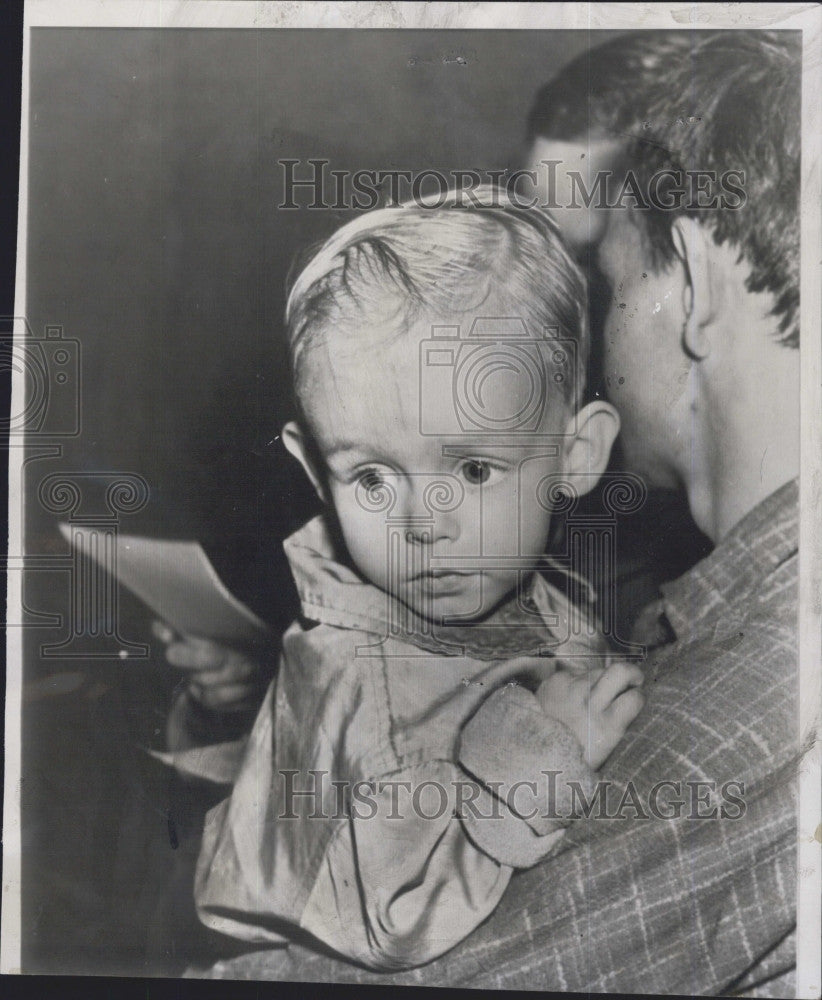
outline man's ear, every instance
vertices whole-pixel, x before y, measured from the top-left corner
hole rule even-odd
[[[607,467],[612,447],[620,427],[620,418],[615,408],[603,400],[597,400],[580,409],[568,423],[563,454],[563,473],[579,479],[572,480],[578,495],[583,495],[593,488]]]
[[[299,461],[322,502],[327,503],[327,497],[324,483],[310,445],[309,439],[298,424],[291,420],[283,428],[281,434],[283,444],[291,455]]]
[[[708,332],[716,311],[716,286],[712,280],[708,239],[702,225],[695,218],[679,217],[671,226],[671,236],[676,254],[684,273],[683,301],[684,321],[682,335],[683,348],[692,360],[701,360],[710,353],[711,346]]]

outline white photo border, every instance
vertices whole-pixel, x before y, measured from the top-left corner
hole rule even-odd
[[[822,7],[809,3],[673,3],[656,5],[624,3],[531,3],[307,2],[268,0],[27,0],[24,13],[23,76],[17,268],[14,315],[25,316],[30,42],[32,30],[39,27],[236,28],[279,30],[284,28],[513,29],[638,29],[773,28],[803,31],[801,294],[801,397],[802,429],[800,491],[799,652],[799,732],[808,749],[799,774],[797,997],[819,997],[822,931],[822,749],[819,736],[822,698],[822,396],[822,126]],[[20,972],[20,736],[22,664],[21,629],[7,630],[6,753],[4,793],[2,937],[0,941],[0,972]],[[22,448],[9,448],[9,551],[22,551]],[[21,574],[8,573],[8,621],[21,611]],[[15,378],[12,390],[12,406],[21,402],[23,382]]]

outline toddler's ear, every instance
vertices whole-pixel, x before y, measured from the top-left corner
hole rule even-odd
[[[327,497],[321,474],[311,448],[309,439],[300,426],[295,421],[290,421],[283,427],[281,435],[283,443],[290,454],[299,461],[307,475],[322,502],[327,503]]]
[[[615,408],[603,400],[597,400],[580,409],[568,423],[563,454],[563,473],[580,478],[575,483],[578,495],[583,495],[593,488],[608,465],[611,450],[620,427],[620,418]]]

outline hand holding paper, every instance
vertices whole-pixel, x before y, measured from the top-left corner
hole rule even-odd
[[[219,711],[240,711],[255,707],[265,683],[257,651],[268,637],[268,626],[228,591],[199,543],[192,541],[164,540],[140,536],[119,535],[117,539],[116,560],[112,567],[118,579],[161,618],[153,624],[153,634],[166,645],[166,658],[170,664],[186,673],[188,695],[204,708]],[[59,528],[66,539],[71,539],[71,526],[62,523]]]
[[[236,645],[251,644],[266,636],[268,628],[252,611],[229,592],[198,542],[149,538],[142,536],[119,535],[117,539],[115,571],[117,579],[153,610],[179,634],[195,635]],[[68,541],[71,537],[71,526],[62,522],[59,530]]]
[[[183,671],[186,676],[190,696],[206,709],[221,711],[244,711],[257,707],[264,685],[261,664],[252,652],[247,652],[199,636],[178,636],[164,623],[155,620],[152,627],[153,634],[166,644],[166,660],[173,666]]]

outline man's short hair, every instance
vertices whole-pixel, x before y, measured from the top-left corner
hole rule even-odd
[[[583,387],[588,345],[586,280],[549,215],[539,208],[520,208],[500,190],[487,187],[475,189],[469,199],[454,191],[440,208],[412,202],[369,212],[346,224],[321,245],[295,279],[286,305],[286,327],[297,404],[306,390],[304,359],[315,339],[332,333],[353,339],[367,324],[386,326],[386,336],[394,336],[420,320],[441,323],[444,318],[513,318],[523,321],[527,339],[542,339],[552,333],[576,343],[575,362],[560,381],[561,395],[571,406],[577,403]]]
[[[700,204],[709,204],[729,171],[744,171],[744,181],[735,180],[745,195],[740,208],[707,209],[688,199],[668,210],[655,206],[632,213],[647,241],[651,266],[657,269],[675,257],[670,225],[678,215],[694,215],[711,228],[715,241],[737,247],[751,270],[745,286],[751,292],[768,291],[774,295],[780,342],[795,348],[799,343],[800,223],[800,151],[801,33],[796,31],[653,31],[621,35],[579,56],[537,94],[528,121],[529,138],[623,140],[624,159],[620,165],[633,171],[640,191],[648,191],[651,178],[663,171],[709,171],[717,180],[706,182]]]

